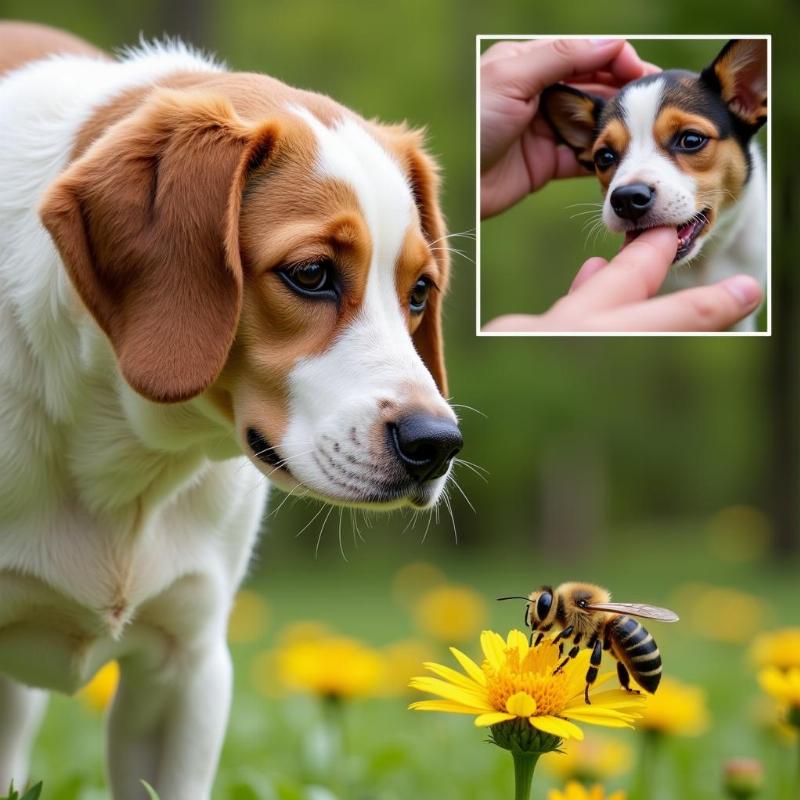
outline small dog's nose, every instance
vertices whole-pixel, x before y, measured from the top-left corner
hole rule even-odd
[[[451,461],[460,450],[463,442],[458,425],[452,420],[423,412],[418,412],[407,415],[388,425],[390,441],[398,457],[409,476],[415,480],[421,482],[442,476],[446,471]]]
[[[655,189],[643,183],[636,183],[619,187],[612,192],[610,199],[612,208],[618,217],[632,221],[636,221],[650,209],[655,199]]]

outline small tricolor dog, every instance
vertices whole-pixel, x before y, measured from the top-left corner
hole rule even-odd
[[[598,176],[605,197],[601,219],[611,231],[625,234],[626,243],[649,227],[674,226],[680,239],[674,264],[687,266],[675,272],[674,285],[688,286],[712,283],[735,274],[748,274],[764,282],[767,262],[766,175],[760,150],[752,138],[767,119],[767,45],[764,39],[729,40],[712,64],[699,73],[672,69],[629,83],[609,102],[562,83],[548,88],[542,95],[542,111],[561,141],[573,149],[579,162]],[[742,330],[754,330],[756,316],[752,315],[738,326]]]
[[[414,130],[366,121],[325,96],[294,89],[263,75],[232,72],[178,44],[142,46],[115,60],[70,35],[38,26],[5,22],[0,32],[0,428],[0,791],[26,780],[28,753],[44,708],[44,688],[74,693],[112,658],[120,662],[121,680],[109,719],[109,776],[115,800],[144,798],[143,778],[166,800],[208,799],[230,705],[231,672],[225,631],[233,597],[247,567],[265,505],[268,482],[336,504],[374,508],[431,507],[441,493],[462,438],[447,396],[439,315],[449,270],[435,167]]]

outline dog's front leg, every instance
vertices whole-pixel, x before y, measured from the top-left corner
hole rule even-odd
[[[13,779],[16,788],[23,788],[27,779],[29,752],[46,707],[47,695],[44,691],[26,687],[0,674],[0,796],[4,796]]]
[[[177,645],[167,664],[155,667],[139,656],[121,660],[121,679],[109,721],[109,770],[114,800],[143,800],[146,796],[140,783],[146,779],[158,792],[162,800],[209,800],[224,735],[230,704],[232,676],[231,660],[226,643],[221,639],[187,647]]]

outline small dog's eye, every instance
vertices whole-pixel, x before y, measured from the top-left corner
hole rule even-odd
[[[315,299],[336,299],[337,295],[334,279],[335,271],[331,262],[321,261],[297,265],[291,265],[278,270],[279,275],[289,287],[301,295]]]
[[[611,167],[616,161],[617,157],[613,150],[609,148],[602,148],[594,155],[594,161],[597,168],[602,171]]]
[[[419,315],[425,310],[429,296],[432,284],[430,279],[424,277],[417,280],[409,295],[409,308],[412,315]]]
[[[697,151],[703,147],[709,138],[693,131],[686,131],[678,135],[676,142],[676,147],[682,151],[691,152]]]

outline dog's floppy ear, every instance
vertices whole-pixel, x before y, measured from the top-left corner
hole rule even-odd
[[[587,94],[568,85],[556,84],[545,89],[540,98],[540,107],[545,118],[561,142],[569,146],[574,152],[579,163],[592,172],[594,168],[591,152],[599,117],[605,102],[602,98]]]
[[[767,119],[767,44],[765,39],[742,39],[729,41],[722,49],[712,64],[701,73],[701,78],[710,88],[719,93],[733,114],[756,131]]]
[[[424,130],[412,130],[404,125],[382,126],[377,130],[380,138],[388,138],[388,147],[397,157],[408,179],[418,211],[423,234],[431,249],[439,268],[438,290],[432,290],[429,296],[427,307],[420,323],[413,335],[414,346],[434,379],[442,396],[448,397],[448,388],[444,357],[444,344],[442,330],[442,300],[447,288],[449,276],[449,251],[446,240],[446,228],[439,204],[440,183],[438,166],[424,149]]]
[[[159,89],[133,114],[112,126],[79,157],[47,191],[40,209],[41,219],[53,238],[77,292],[111,342],[124,378],[138,393],[156,402],[177,402],[196,396],[213,382],[225,364],[236,330],[242,301],[243,276],[239,253],[238,222],[242,190],[248,172],[271,153],[278,133],[274,123],[247,126],[223,97]]]

